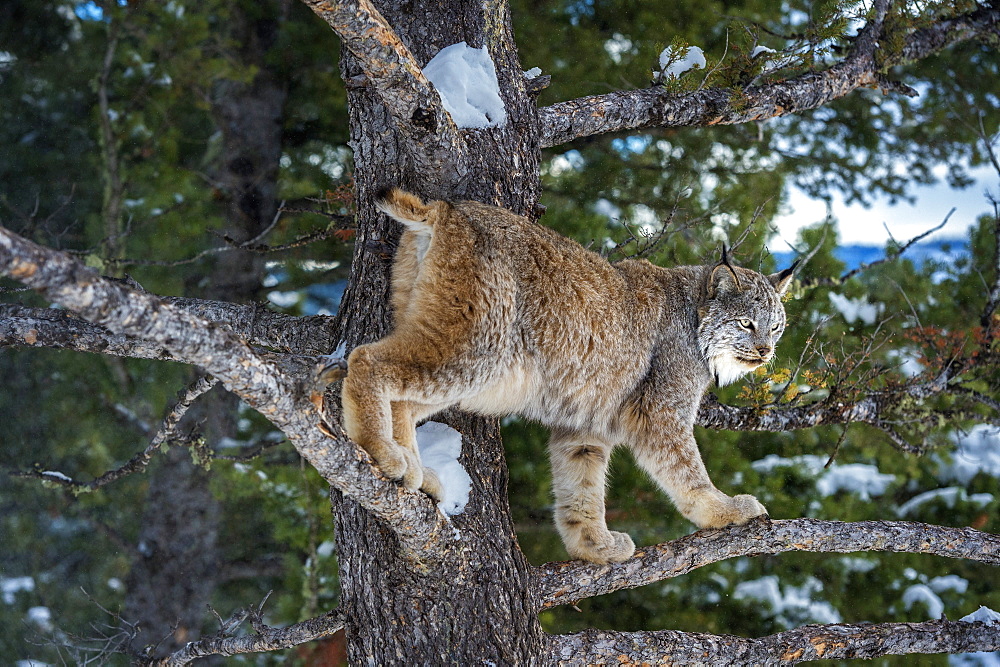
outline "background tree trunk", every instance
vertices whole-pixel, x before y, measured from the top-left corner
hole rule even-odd
[[[352,664],[480,664],[488,659],[500,664],[527,664],[537,660],[545,640],[536,616],[537,602],[529,589],[530,567],[517,545],[507,499],[507,472],[497,422],[448,411],[446,421],[463,434],[462,464],[471,473],[473,488],[466,512],[453,518],[456,539],[441,562],[420,566],[402,559],[396,538],[354,501],[335,492],[332,497],[342,581],[342,602]],[[416,173],[409,165],[408,152],[420,148],[406,145],[374,91],[362,85],[348,91],[358,207],[358,233],[351,281],[340,309],[340,335],[349,348],[384,336],[390,320],[387,305],[389,266],[382,241],[398,239],[399,227],[373,210],[372,197],[382,186],[399,185],[426,196],[477,199],[523,213],[533,210],[539,191],[536,109],[526,93],[507,14],[493,16],[478,3],[448,4],[391,2],[378,8],[422,65],[443,47],[463,41],[473,47],[489,46],[509,117],[505,128],[463,132],[468,151],[460,157],[465,180],[451,184],[451,192],[428,192],[429,174]],[[345,81],[356,81],[361,72],[355,58],[345,49],[340,60]]]

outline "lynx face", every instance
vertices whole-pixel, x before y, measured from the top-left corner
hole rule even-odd
[[[738,380],[741,376],[770,361],[777,343],[785,328],[786,318],[779,294],[784,286],[776,284],[777,277],[767,277],[755,272],[721,263],[715,270],[709,288],[709,301],[703,309],[698,331],[698,340],[703,355],[718,386],[724,386]]]

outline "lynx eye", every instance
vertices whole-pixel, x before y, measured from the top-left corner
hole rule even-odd
[[[772,332],[776,332],[780,330],[781,329],[781,325],[777,323],[776,323],[772,326],[771,330]]]
[[[739,325],[743,328],[749,331],[754,330],[755,326],[753,321],[749,319],[743,318],[738,320]]]

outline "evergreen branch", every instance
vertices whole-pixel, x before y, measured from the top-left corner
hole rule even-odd
[[[278,365],[256,353],[227,326],[204,320],[151,294],[114,280],[106,279],[66,254],[35,244],[0,226],[0,272],[44,294],[46,298],[119,335],[128,335],[163,347],[181,361],[199,366],[286,433],[297,450],[331,485],[352,498],[382,520],[396,534],[406,555],[416,561],[439,557],[438,544],[447,524],[435,505],[423,494],[410,492],[379,474],[368,454],[348,440],[340,428],[336,434],[315,411],[300,383],[289,378]]]
[[[849,553],[864,551],[920,553],[1000,565],[1000,536],[967,528],[945,527],[913,522],[891,521],[840,522],[805,518],[773,521],[764,518],[754,520],[746,525],[699,531],[670,542],[637,549],[636,554],[624,562],[600,565],[578,561],[551,563],[535,568],[540,608],[574,604],[580,600],[624,589],[632,588],[679,576],[701,567],[734,557],[794,552]]]
[[[1000,627],[980,622],[933,620],[920,623],[878,623],[809,625],[761,638],[753,638],[667,630],[631,632],[588,630],[581,633],[552,637],[549,658],[561,664],[619,664],[619,656],[627,656],[629,664],[692,664],[761,665],[788,664],[820,659],[832,660],[867,659],[890,655],[956,653],[1000,650]]]
[[[659,87],[589,96],[559,103],[539,109],[539,118],[542,125],[541,147],[552,147],[580,138],[611,132],[659,127],[695,127],[758,121],[817,108],[862,87],[880,87],[884,80],[875,57],[886,3],[877,3],[876,16],[860,33],[847,57],[827,70],[807,73],[785,81],[748,87],[741,90],[710,88],[691,93],[672,94]],[[941,21],[907,36],[899,60],[906,61],[921,59],[957,42],[996,34],[1000,25],[1000,10],[982,8],[969,15]]]
[[[303,0],[318,16],[328,23],[341,39],[345,47],[356,60],[353,64],[363,72],[363,78],[352,77],[349,89],[353,94],[364,88],[373,89],[387,109],[396,128],[407,140],[401,143],[409,148],[414,168],[429,186],[428,195],[438,191],[443,195],[448,192],[448,185],[460,181],[462,176],[458,170],[458,159],[465,146],[453,119],[444,107],[436,90],[423,73],[420,65],[411,52],[370,0]]]

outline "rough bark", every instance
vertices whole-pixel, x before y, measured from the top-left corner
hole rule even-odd
[[[965,528],[954,528],[910,522],[872,521],[847,523],[804,518],[791,520],[757,520],[745,525],[712,530],[703,530],[670,542],[638,549],[634,557],[624,562],[599,566],[579,561],[547,564],[536,569],[542,607],[573,604],[582,599],[643,585],[685,574],[708,564],[739,556],[755,556],[795,551],[834,553],[848,553],[862,551],[923,553],[1000,565],[1000,536]]]
[[[817,108],[863,87],[895,87],[881,73],[882,65],[876,62],[877,45],[874,40],[863,40],[864,30],[852,53],[843,61],[822,72],[810,72],[784,81],[748,87],[740,91],[712,88],[684,94],[669,93],[661,86],[584,97],[554,104],[540,109],[542,147],[552,147],[583,137],[612,132],[658,127],[686,127],[744,123],[787,115]],[[996,35],[1000,24],[1000,10],[984,8],[967,16],[940,22],[908,36],[902,52],[894,59],[900,62],[920,59],[959,41]],[[871,37],[877,37],[881,21],[870,23],[866,30]]]
[[[373,240],[394,239],[399,231],[371,208],[372,197],[380,186],[399,185],[429,197],[468,198],[497,204],[522,213],[532,210],[538,195],[537,123],[533,104],[527,97],[504,3],[466,3],[456,4],[379,2],[380,16],[358,17],[352,8],[351,22],[376,23],[382,35],[388,23],[396,37],[384,40],[394,48],[388,57],[378,44],[369,49],[357,40],[342,52],[341,67],[345,82],[367,81],[367,85],[349,86],[352,146],[355,156],[358,215],[358,234],[352,276],[339,315],[340,333],[348,348],[381,337],[390,322],[386,307],[388,265],[373,249]],[[333,496],[345,618],[351,664],[482,664],[532,664],[540,654],[543,636],[535,616],[529,567],[517,546],[507,502],[507,474],[495,421],[454,415],[447,420],[463,434],[462,461],[474,481],[470,505],[451,521],[456,537],[441,560],[422,572],[400,557],[395,536],[350,498],[337,493]],[[451,121],[437,124],[444,129],[438,140],[424,141],[425,119],[439,117],[434,93],[410,110],[411,98],[395,101],[393,92],[371,82],[380,58],[400,58],[412,84],[419,95],[423,77],[412,70],[423,65],[441,48],[462,41],[474,47],[487,46],[495,64],[508,116],[506,127],[477,131],[460,131],[458,140],[451,136]],[[339,18],[329,22],[347,42],[352,37]],[[441,141],[453,146],[442,158]],[[409,628],[405,633],[388,630],[400,626]],[[327,14],[309,2],[325,20]]]
[[[888,655],[951,653],[1000,650],[1000,626],[956,621],[934,620],[921,623],[909,623],[809,625],[759,639],[664,630],[647,632],[610,632],[595,630],[553,638],[550,661],[562,665],[628,664],[659,665],[780,665],[812,660],[868,659]]]

